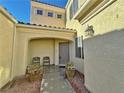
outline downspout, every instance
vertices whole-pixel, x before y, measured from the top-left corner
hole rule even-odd
[[[12,52],[11,63],[10,76],[10,82],[13,78],[13,72],[14,66],[14,62],[15,50],[14,52],[15,47],[15,43],[16,39],[15,41],[16,37],[16,23],[14,23],[14,25],[13,32],[14,30],[13,35],[12,48]]]
[[[53,39],[54,44],[53,45],[54,51],[53,49],[54,53],[54,58],[53,56],[54,60],[53,64],[55,65],[56,58],[55,60],[56,57],[55,56],[56,51],[55,50],[56,45],[55,47],[55,39]]]

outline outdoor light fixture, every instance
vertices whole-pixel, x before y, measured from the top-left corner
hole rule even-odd
[[[93,26],[91,24],[90,26],[88,25],[85,31],[85,36],[93,36],[94,34]]]

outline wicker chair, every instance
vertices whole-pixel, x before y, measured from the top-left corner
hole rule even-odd
[[[33,57],[32,60],[33,65],[35,63],[39,63],[40,65],[40,57]]]
[[[43,56],[43,67],[45,72],[45,67],[48,67],[49,71],[50,69],[50,57],[49,56],[45,56],[44,58]]]

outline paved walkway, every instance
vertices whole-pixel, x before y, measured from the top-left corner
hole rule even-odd
[[[71,86],[66,79],[64,79],[62,70],[57,67],[54,68],[53,66],[51,69],[50,67],[50,73],[49,71],[45,71],[45,73],[43,77],[41,91],[42,89],[43,93],[75,93]]]

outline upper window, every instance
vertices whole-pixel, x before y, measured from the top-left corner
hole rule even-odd
[[[77,12],[78,8],[78,0],[73,0],[73,10],[74,14]]]
[[[60,19],[62,19],[62,15],[61,14],[57,14],[57,18]]]
[[[53,17],[53,13],[52,12],[48,12],[48,16],[51,17]]]
[[[71,4],[70,9],[70,18],[71,20],[73,16],[73,12],[71,11],[73,11],[72,6]]]
[[[43,10],[39,10],[38,8],[37,13],[39,15],[43,15]]]
[[[77,11],[78,9],[78,0],[73,0],[73,2],[71,6],[70,7],[70,20],[72,18]]]

